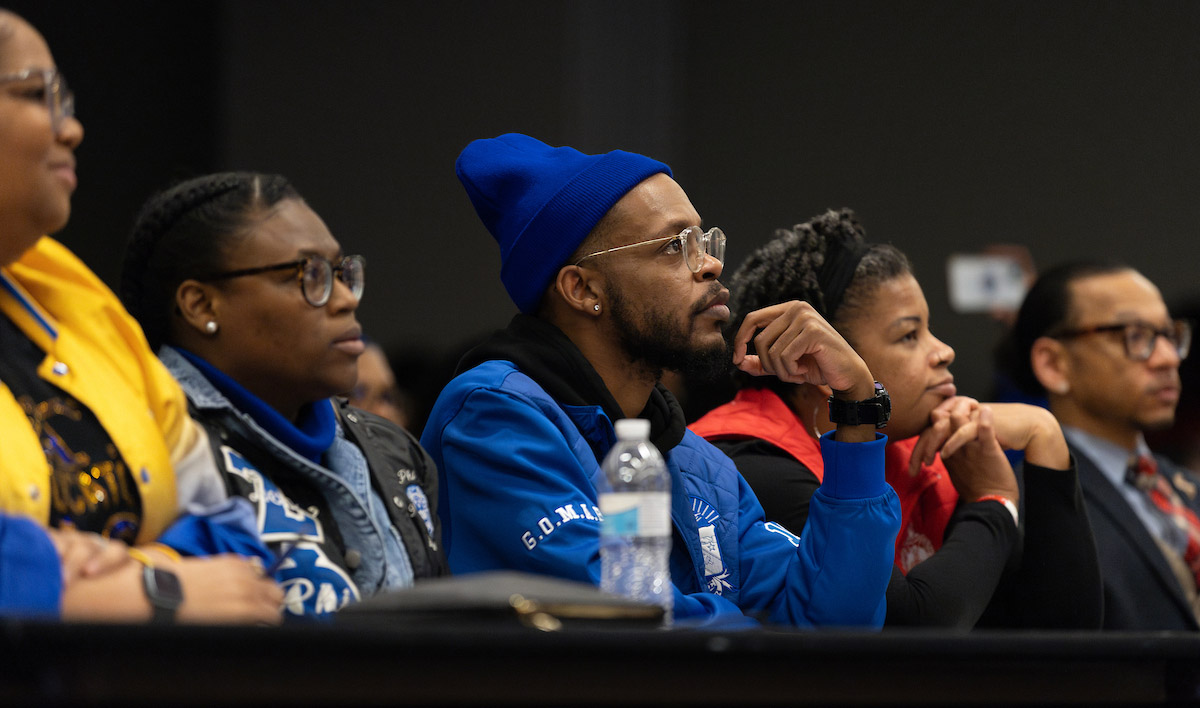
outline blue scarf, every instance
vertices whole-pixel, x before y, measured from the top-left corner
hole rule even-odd
[[[324,452],[332,445],[336,434],[337,421],[331,401],[327,398],[301,407],[296,423],[291,422],[233,379],[198,356],[180,348],[175,349],[194,366],[239,410],[248,414],[268,433],[300,455],[319,465]]]

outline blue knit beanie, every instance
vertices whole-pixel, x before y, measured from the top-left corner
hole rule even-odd
[[[672,174],[669,166],[638,154],[617,150],[601,155],[587,155],[569,147],[554,148],[527,135],[511,133],[492,139],[475,140],[462,151],[456,163],[456,172],[483,223],[501,246],[501,281],[520,311],[533,314],[553,278],[609,209],[636,185],[656,173]]]

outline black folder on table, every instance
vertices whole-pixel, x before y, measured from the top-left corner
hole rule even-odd
[[[516,571],[487,571],[478,573],[422,580],[410,588],[382,593],[347,606],[337,613],[337,624],[424,625],[433,626],[459,621],[525,625],[546,632],[574,626],[626,628],[631,627],[652,628],[662,625],[664,608],[603,592],[590,584]]]

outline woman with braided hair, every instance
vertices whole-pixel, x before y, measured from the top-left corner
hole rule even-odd
[[[235,505],[220,506],[224,496],[203,430],[188,417],[183,392],[150,351],[138,327],[106,286],[64,246],[46,235],[65,227],[76,182],[74,150],[83,139],[83,127],[74,116],[73,100],[42,36],[18,15],[0,9],[0,493],[0,612],[88,620],[143,621],[148,620],[278,622],[282,590],[263,575],[261,565],[237,555],[182,559],[171,547],[152,543],[166,532],[181,540],[180,512],[191,502],[217,506],[226,519],[236,515]],[[183,516],[181,523],[193,530],[219,532],[216,517]],[[258,539],[234,526],[235,536],[220,536],[256,545]],[[190,546],[189,550],[208,553],[219,549]]]
[[[122,300],[143,327],[150,344],[186,391],[193,416],[206,428],[228,490],[257,504],[260,537],[287,559],[275,575],[286,590],[285,612],[294,616],[322,617],[361,597],[445,572],[436,507],[436,467],[413,437],[385,419],[351,407],[337,395],[351,391],[357,379],[357,361],[365,347],[355,313],[364,289],[363,257],[345,254],[322,220],[282,176],[239,172],[207,175],[184,181],[149,199],[137,218],[127,247],[120,287]]]
[[[1016,404],[984,404],[957,394],[949,368],[955,352],[930,332],[928,306],[907,257],[891,245],[871,245],[852,210],[826,212],[791,229],[777,230],[775,238],[752,254],[730,280],[736,357],[757,339],[741,320],[760,308],[812,308],[846,338],[890,396],[890,417],[879,426],[888,436],[885,476],[901,498],[902,522],[887,600],[886,625],[1063,627],[1098,628],[1102,604],[1096,553],[1073,464],[1058,424],[1044,409]],[[811,494],[821,482],[823,466],[816,440],[832,426],[829,387],[740,374],[738,396],[698,420],[691,428],[729,454],[755,491],[769,518],[795,530],[803,527]],[[757,352],[767,373],[805,367],[805,360],[791,361],[775,352]],[[1007,461],[1003,449],[1024,451],[1023,485]]]

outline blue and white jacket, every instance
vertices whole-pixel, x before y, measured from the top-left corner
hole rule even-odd
[[[436,504],[436,479],[429,459],[413,437],[392,423],[334,400],[315,402],[314,417],[325,416],[332,434],[319,443],[319,463],[298,452],[301,432],[294,432],[290,441],[282,439],[291,424],[231,380],[205,362],[166,345],[158,354],[187,394],[194,416],[208,430],[218,464],[232,493],[246,495],[255,506],[259,536],[277,553],[288,549],[288,556],[275,575],[286,591],[285,609],[290,616],[324,617],[350,602],[380,591],[412,586],[414,579],[445,574],[445,562],[440,546]],[[300,476],[322,495],[334,524],[287,497],[278,479],[289,476]],[[226,391],[237,391],[246,407],[254,406],[264,422],[230,400]],[[224,392],[209,378],[223,378]],[[265,426],[273,422],[274,434]]]
[[[594,481],[601,475],[600,462],[616,440],[612,422],[621,412],[599,375],[569,339],[551,324],[519,314],[507,328],[464,357],[460,374],[442,392],[425,427],[422,444],[437,463],[444,541],[453,573],[512,568],[598,584],[600,574],[598,501]],[[800,538],[765,520],[760,504],[727,456],[685,428],[683,412],[668,390],[657,386],[641,416],[651,420],[651,439],[664,455],[672,478],[673,545],[670,559],[676,620],[724,621],[744,613],[774,623],[804,626],[881,626],[885,613],[884,593],[890,577],[899,522],[899,501],[884,479],[884,436],[871,443],[850,444],[821,439],[827,467],[823,486],[814,494],[809,520]]]

